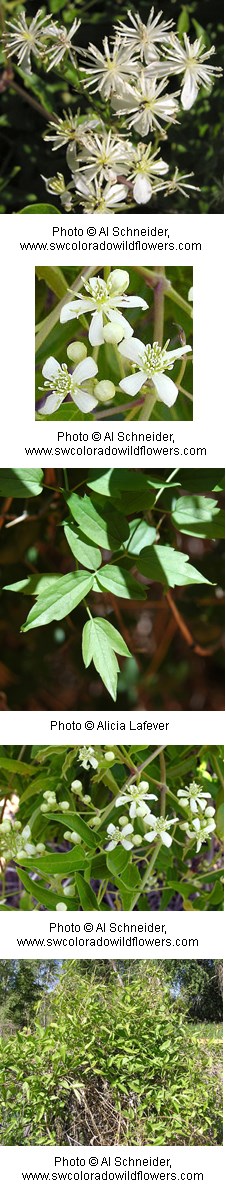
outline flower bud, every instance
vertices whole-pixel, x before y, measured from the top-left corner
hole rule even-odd
[[[122,826],[122,827],[127,825],[128,821],[128,816],[121,816],[119,819],[119,825]]]
[[[104,379],[98,383],[94,387],[94,392],[95,398],[101,402],[106,403],[113,399],[115,395],[115,391],[116,389],[113,383],[108,380]]]
[[[78,793],[82,791],[82,782],[78,780],[76,780],[72,782],[71,787],[71,791],[77,793],[78,791]]]
[[[128,288],[129,284],[129,274],[127,270],[115,268],[111,273],[109,277],[110,285],[110,295],[116,295],[122,293]]]
[[[74,897],[75,893],[75,885],[70,885],[65,884],[64,886],[63,884],[63,890],[65,894],[65,897]]]
[[[90,820],[89,821],[89,826],[93,827],[94,828],[98,828],[101,824],[101,818],[98,816],[96,816]]]
[[[141,845],[142,841],[142,837],[139,835],[134,835],[133,838],[133,842],[134,846],[140,847],[139,846]]]
[[[45,844],[41,842],[39,842],[36,846],[36,851],[41,854],[43,854],[46,850]]]
[[[44,800],[49,801],[49,799],[56,799],[56,793],[57,792],[48,790],[44,792],[43,795]]]
[[[78,364],[82,361],[87,357],[87,348],[82,342],[78,341],[76,342],[72,342],[68,345],[67,350],[67,355],[70,361],[76,364]]]
[[[110,751],[106,751],[104,755],[106,761],[111,762],[114,760],[115,760],[115,756],[114,752]]]
[[[49,808],[47,804],[43,803],[42,805],[41,803],[40,809],[42,813],[47,813],[49,812]]]
[[[81,843],[81,839],[80,835],[76,832],[72,832],[70,836],[70,838],[71,842],[75,844],[79,844]]]
[[[124,337],[124,330],[122,325],[119,321],[115,320],[107,323],[103,329],[104,340],[108,344],[118,345],[120,341],[122,341]]]
[[[82,800],[83,804],[88,805],[92,802],[91,796],[87,794],[86,794],[82,796]]]
[[[25,844],[25,851],[26,855],[31,856],[35,856],[36,854],[36,846],[33,844],[28,842],[28,843]]]
[[[22,839],[25,840],[25,841],[30,839],[31,837],[31,830],[29,825],[26,825],[23,830],[22,833]]]
[[[60,902],[56,904],[56,910],[59,911],[67,911],[67,907],[65,903],[64,902]]]
[[[59,806],[60,810],[65,811],[69,810],[69,803],[68,801],[64,801],[60,803],[59,802]]]

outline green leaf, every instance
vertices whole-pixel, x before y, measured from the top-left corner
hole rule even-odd
[[[131,653],[124,640],[120,633],[115,629],[114,625],[110,624],[108,620],[97,617],[93,622],[103,631],[108,641],[111,645],[115,652],[119,655],[131,657]]]
[[[146,591],[143,585],[137,582],[129,571],[117,566],[110,564],[105,566],[98,572],[96,581],[100,587],[120,597],[127,599],[136,599],[141,600],[146,598]],[[96,582],[93,589],[96,590]]]
[[[120,846],[119,846],[114,849],[108,853],[106,858],[109,871],[114,876],[120,876],[123,872],[128,866],[129,861],[128,860],[129,854],[127,850]],[[109,841],[110,843],[110,833],[107,833]]]
[[[51,853],[41,856],[27,858],[23,860],[23,869],[34,870],[42,874],[49,876],[59,875],[65,877],[77,870],[83,868],[86,860],[85,853],[80,845],[76,845],[73,849],[68,852]]]
[[[142,550],[139,560],[139,568],[142,573],[153,580],[160,582],[166,587],[182,586],[199,583],[213,584],[191,565],[187,554],[181,553],[169,546],[161,546],[157,545],[149,549]]]
[[[119,668],[116,656],[114,650],[108,640],[105,630],[105,626],[100,627],[100,623],[105,624],[105,620],[101,621],[98,619],[90,619],[84,626],[82,640],[82,651],[85,667],[88,667],[92,659],[96,669],[108,691],[115,702],[117,695],[117,676]]]
[[[43,279],[51,290],[59,299],[63,298],[68,289],[68,285],[63,273],[60,267],[37,266],[36,269],[36,274],[38,279]]]
[[[51,889],[46,889],[39,883],[33,881],[21,868],[17,868],[18,876],[22,883],[25,890],[37,899],[38,903],[46,909],[55,910],[57,905],[61,899],[59,893],[55,892]],[[74,910],[74,899],[67,899],[63,894],[62,899],[65,903],[68,909]]]
[[[61,576],[60,574],[45,574],[47,575],[34,574],[30,578],[24,579],[6,586],[2,589],[16,592],[20,592],[24,594],[30,594],[34,596],[44,594],[51,589],[57,585]]]
[[[34,772],[34,768],[24,762],[19,760],[15,760],[3,757],[0,757],[0,768],[10,773],[15,773],[19,775],[26,776],[31,776]]]
[[[48,624],[53,620],[61,620],[75,608],[88,593],[92,588],[94,576],[84,571],[77,571],[60,577],[57,586],[50,586],[43,597],[38,598],[36,603],[29,613],[26,622],[22,627],[22,631],[26,632],[35,627]]]
[[[88,569],[95,571],[102,565],[102,559],[100,550],[91,546],[86,538],[78,535],[71,527],[69,523],[64,523],[64,530],[66,538],[72,553],[77,560]]]
[[[123,871],[122,876],[123,887],[131,891],[136,891],[136,889],[140,887],[140,876],[139,871],[136,865],[132,863],[127,863],[126,867]],[[130,854],[126,853],[127,857]]]
[[[177,528],[182,532],[196,537],[213,538],[224,538],[224,514],[218,506],[217,500],[200,495],[188,495],[174,500],[172,511],[172,521]]]
[[[106,504],[101,508],[87,496],[80,498],[74,493],[69,496],[65,492],[65,498],[73,517],[79,525],[83,532],[90,540],[104,548],[111,549],[116,549],[121,546],[123,540],[128,537],[129,529],[127,522],[122,514],[113,509],[110,504]]]
[[[138,518],[131,521],[129,525],[130,533],[126,542],[124,542],[124,547],[128,550],[130,554],[138,555],[142,549],[150,545],[155,541],[156,533],[156,529],[147,524],[142,518]]]
[[[42,492],[44,473],[42,469],[0,469],[0,495],[6,497],[30,497],[39,495]]]
[[[80,874],[77,873],[75,881],[83,911],[84,910],[93,910],[99,909],[97,900],[95,895],[92,889]]]
[[[20,214],[42,214],[40,213],[48,214],[54,213],[60,215],[60,211],[54,206],[50,204],[46,204],[32,204],[27,206],[20,210]]]
[[[50,814],[44,816],[48,821],[52,820],[63,824],[65,828],[67,828],[78,833],[86,844],[93,849],[96,843],[96,837],[94,832],[90,829],[82,818],[76,813],[71,814],[54,812],[50,812]]]

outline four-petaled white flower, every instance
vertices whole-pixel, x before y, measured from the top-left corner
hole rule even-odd
[[[92,747],[86,746],[79,750],[78,759],[84,769],[87,770],[91,767],[94,769],[98,769],[98,760]]]
[[[128,177],[128,182],[132,187],[134,198],[139,205],[147,203],[155,192],[165,187],[165,185],[161,180],[168,170],[168,166],[165,161],[159,157],[159,150],[153,152],[152,144],[147,145],[140,141],[127,155],[126,173]]]
[[[173,174],[169,180],[167,180],[164,186],[164,194],[167,195],[173,194],[178,191],[180,193],[185,197],[189,199],[189,190],[195,190],[199,192],[200,188],[193,184],[190,184],[187,180],[194,176],[194,171],[187,174],[183,174],[179,172],[179,168],[176,167]]]
[[[29,25],[27,21],[25,10],[22,9],[18,17],[11,21],[6,22],[10,32],[5,38],[8,56],[17,55],[19,65],[25,73],[30,75],[32,71],[31,55],[38,56],[42,56],[43,50],[43,43],[44,27],[49,18],[41,16],[43,10],[39,9]]]
[[[74,35],[78,30],[82,22],[76,18],[75,18],[71,27],[68,31],[64,26],[60,26],[56,23],[51,22],[51,23],[47,28],[46,33],[51,39],[54,45],[48,49],[49,64],[47,68],[47,72],[60,64],[66,54],[75,67],[77,64],[77,47],[71,43]]]
[[[110,837],[110,839],[106,846],[106,851],[108,852],[113,850],[119,844],[126,850],[128,851],[133,848],[133,841],[130,837],[133,832],[133,825],[128,822],[122,827],[118,827],[111,823],[107,826],[107,832]]]
[[[115,806],[118,807],[129,804],[129,814],[131,819],[138,817],[145,817],[149,812],[148,802],[153,801],[157,801],[157,797],[153,794],[149,792],[149,786],[148,782],[142,782],[142,781],[137,784],[132,784],[128,786],[126,791],[125,791],[116,799]]]
[[[199,806],[201,810],[205,811],[209,798],[211,801],[211,793],[208,791],[203,791],[201,785],[193,781],[186,788],[177,790],[177,796],[180,800],[180,805],[183,807],[190,805],[190,809],[196,812]],[[215,813],[213,808],[211,808],[211,813]]]
[[[68,372],[67,366],[64,362],[61,366],[54,357],[50,356],[46,361],[41,372],[47,381],[43,385],[49,389],[49,384],[53,383],[53,389],[42,405],[41,410],[41,414],[49,415],[58,409],[65,398],[69,393],[77,408],[85,413],[91,412],[97,404],[97,400],[82,387],[83,382],[95,376],[98,368],[96,364],[91,357],[88,357],[77,365],[72,374]]]
[[[85,73],[88,77],[85,82],[85,86],[91,88],[92,92],[100,91],[103,98],[108,99],[113,94],[123,87],[129,75],[136,76],[137,68],[137,61],[130,56],[127,49],[122,45],[119,37],[116,37],[110,50],[108,38],[106,36],[103,40],[103,53],[91,43],[88,47],[88,57],[94,65],[89,68],[84,68]],[[86,57],[87,57],[87,52],[84,52]]]
[[[132,149],[131,143],[118,135],[114,135],[111,130],[108,131],[104,130],[86,137],[85,145],[80,154],[76,157],[75,149],[73,145],[69,145],[69,151],[67,155],[67,161],[70,168],[73,172],[78,171],[84,172],[86,178],[89,182],[96,178],[100,186],[105,181],[116,182],[118,174],[123,174],[123,164],[122,160],[127,158],[127,152]],[[76,182],[76,172],[74,176]]]
[[[138,366],[138,371],[122,379],[119,385],[121,389],[130,395],[135,396],[146,382],[150,382],[154,387],[157,393],[159,399],[169,407],[173,405],[177,397],[178,389],[172,379],[168,378],[165,371],[172,370],[175,361],[191,350],[191,346],[187,345],[182,346],[176,350],[168,351],[169,339],[162,349],[157,342],[145,346],[138,338],[133,337],[127,339],[120,344],[120,353]]]
[[[102,212],[115,211],[124,208],[124,202],[128,195],[127,187],[121,184],[113,183],[107,183],[103,189],[96,179],[92,182],[85,181],[82,174],[80,178],[76,176],[76,182],[75,189],[85,212]]]
[[[172,825],[178,822],[178,818],[169,819],[162,817],[164,816],[157,817],[150,813],[145,819],[145,824],[151,827],[150,832],[145,833],[144,839],[149,842],[153,842],[155,839],[159,838],[164,845],[168,848],[171,846],[172,840],[172,836],[168,830]]]
[[[144,310],[148,306],[145,300],[138,296],[124,296],[129,284],[129,275],[127,271],[116,269],[110,273],[107,282],[98,276],[85,283],[84,287],[90,298],[86,300],[80,292],[78,299],[70,301],[63,306],[61,310],[60,320],[63,323],[89,313],[93,313],[89,330],[89,339],[92,346],[104,344],[104,321],[120,324],[122,329],[122,336],[127,333],[132,334],[131,326],[121,313],[120,308],[134,308],[139,307]]]
[[[156,129],[162,131],[162,122],[167,122],[175,123],[178,110],[177,96],[178,92],[164,95],[160,94],[167,88],[168,80],[163,79],[158,84],[155,79],[150,78],[145,72],[141,72],[141,75],[133,85],[127,83],[123,89],[122,94],[112,98],[112,105],[115,111],[120,115],[125,115],[129,129],[133,128],[144,137],[148,136],[149,132]]]
[[[161,22],[162,10],[154,17],[154,6],[152,6],[146,25],[143,22],[138,12],[134,14],[128,9],[128,16],[132,25],[127,25],[122,21],[115,27],[116,31],[124,41],[124,45],[133,53],[135,52],[140,54],[141,61],[143,61],[147,64],[159,56],[158,44],[163,45],[169,42],[169,31],[173,24],[173,20],[166,21]]]
[[[215,53],[215,48],[213,45],[208,51],[204,51],[204,44],[201,37],[197,38],[192,45],[186,33],[184,33],[184,46],[178,39],[175,34],[171,34],[170,47],[166,49],[169,56],[169,66],[176,72],[183,73],[184,77],[181,98],[182,107],[186,110],[190,109],[197,98],[199,87],[203,86],[207,89],[210,87],[215,74],[222,73],[220,68],[207,64],[207,60]]]
[[[181,824],[181,828],[186,831],[188,839],[196,841],[196,853],[199,853],[202,846],[210,837],[216,826],[215,820],[211,817],[207,817],[202,819],[196,816],[191,823],[187,822]]]

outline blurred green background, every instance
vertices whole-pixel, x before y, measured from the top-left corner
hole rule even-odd
[[[49,178],[59,170],[65,173],[65,179],[69,181],[69,173],[65,163],[65,148],[53,155],[50,144],[42,141],[48,119],[25,101],[14,89],[14,83],[49,112],[61,114],[63,109],[71,106],[76,111],[75,73],[71,65],[63,66],[61,76],[51,71],[47,76],[42,68],[28,80],[18,68],[15,59],[10,59],[14,73],[14,82],[8,85],[4,70],[4,56],[2,53],[3,75],[1,83],[2,99],[2,114],[0,120],[2,172],[0,182],[0,212],[19,211],[27,204],[48,200],[41,174]],[[182,114],[182,121],[170,129],[165,154],[172,172],[177,164],[182,173],[194,172],[194,183],[200,187],[200,192],[191,192],[188,199],[177,193],[170,197],[156,196],[150,207],[150,212],[180,212],[221,213],[223,209],[223,77],[217,77],[210,93],[203,90],[190,112]],[[104,12],[99,0],[76,0],[75,4],[61,0],[49,0],[42,9],[69,27],[75,15],[81,18],[82,26],[76,37],[76,43],[86,47],[89,40],[100,46],[104,35],[111,33],[114,19],[127,17],[128,7],[134,12],[138,11],[143,20],[147,20],[151,6],[151,0],[141,0],[136,4],[126,3],[122,0],[105,0]],[[216,53],[213,63],[219,66],[223,64],[223,0],[192,0],[184,4],[179,0],[160,0],[155,5],[155,14],[163,7],[165,19],[173,18],[178,32],[187,32],[192,40],[203,33],[206,49],[215,44]],[[9,0],[0,6],[2,24],[16,15],[22,7]],[[38,10],[38,0],[25,6],[27,15],[32,17]],[[85,103],[79,100],[82,112]]]

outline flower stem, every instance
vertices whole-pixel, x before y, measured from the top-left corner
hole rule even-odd
[[[131,900],[131,904],[130,909],[133,910],[136,905],[146,886],[151,879],[153,873],[153,869],[161,847],[161,841],[162,840],[158,839],[152,854],[151,858],[145,871],[139,888],[133,896]]]

